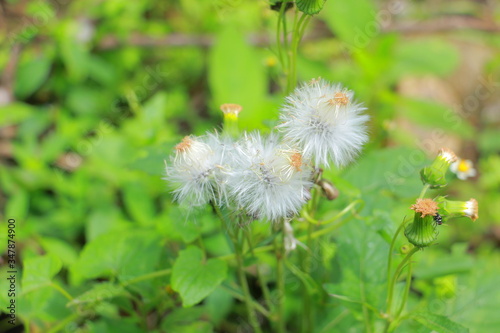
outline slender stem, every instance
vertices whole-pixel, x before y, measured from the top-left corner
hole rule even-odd
[[[257,278],[262,290],[265,300],[266,303],[269,309],[271,309],[273,305],[271,301],[271,297],[269,289],[267,285],[267,283],[260,269],[258,264],[256,264],[256,272]],[[247,231],[249,230],[245,230],[245,236],[246,236],[250,251],[251,255],[255,258],[255,253],[254,251],[250,232]]]
[[[56,333],[61,331],[71,322],[77,319],[78,319],[79,315],[75,313],[68,316],[61,321],[56,325],[49,330],[48,333]]]
[[[50,286],[58,291],[65,297],[70,301],[74,300],[73,299],[73,297],[63,288],[57,284],[52,282],[51,284],[50,282]]]
[[[246,276],[244,266],[243,258],[242,245],[238,238],[238,230],[235,232],[233,231],[217,205],[212,204],[213,208],[220,219],[224,227],[228,233],[233,244],[237,266],[237,273],[238,277],[243,293],[249,322],[253,329],[254,333],[260,333],[262,332],[258,322],[256,314],[254,310],[254,302],[251,295]]]
[[[390,322],[392,321],[391,314],[390,316],[391,312],[394,290],[394,288],[398,278],[402,270],[405,266],[406,264],[416,252],[420,250],[420,248],[418,247],[414,247],[405,257],[398,266],[393,276],[392,277],[389,285],[387,303],[387,308],[386,312],[389,316],[388,321]]]
[[[121,284],[124,288],[125,287],[132,284],[146,280],[158,277],[165,276],[171,274],[172,269],[165,269],[153,272],[139,276],[136,277]]]
[[[411,260],[408,264],[408,265],[405,290],[404,291],[402,301],[398,310],[396,313],[395,318],[398,319],[403,310],[407,301],[411,284],[412,272],[412,264]]]
[[[394,247],[397,237],[402,230],[405,224],[405,220],[404,219],[396,231],[391,242],[389,252],[388,258],[387,275],[388,283],[387,290],[389,290],[390,286],[390,278],[389,280],[392,264],[392,260]]]
[[[431,185],[428,184],[424,185],[424,186],[419,196],[419,199],[422,199],[425,195],[425,194],[430,187],[430,186]]]
[[[271,313],[261,305],[255,301],[252,301],[253,303],[254,308],[258,311],[263,315],[268,318],[272,317],[271,316]],[[233,297],[241,301],[245,301],[245,296],[237,292],[231,288],[226,287],[223,285],[222,284],[222,288],[229,292]]]
[[[285,278],[284,274],[285,268],[284,238],[284,219],[283,219],[280,226],[282,231],[282,235],[281,239],[275,238],[274,243],[277,265],[276,275],[278,290],[277,304],[278,316],[277,321],[278,319],[277,332],[280,333],[286,333],[285,310],[284,306],[285,298]]]

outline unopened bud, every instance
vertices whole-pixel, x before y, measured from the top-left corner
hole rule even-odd
[[[446,173],[452,163],[456,161],[457,159],[456,155],[452,151],[448,149],[441,149],[438,155],[432,163],[431,165],[424,168],[420,171],[421,178],[424,184],[428,184],[432,188],[438,188],[446,186],[446,178],[445,180]]]
[[[321,179],[318,183],[318,184],[321,188],[323,193],[326,197],[327,199],[331,201],[336,199],[339,195],[339,191],[338,190],[330,181],[325,179]]]

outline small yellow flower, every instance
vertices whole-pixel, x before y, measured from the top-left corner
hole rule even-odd
[[[471,160],[459,159],[457,161],[452,164],[451,163],[450,170],[456,174],[458,178],[462,180],[466,180],[468,178],[476,176],[476,169],[474,169],[473,164]]]

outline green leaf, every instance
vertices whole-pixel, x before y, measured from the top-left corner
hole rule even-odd
[[[28,97],[38,90],[46,80],[49,74],[51,66],[51,61],[46,58],[39,58],[28,62],[24,63],[20,65],[16,72],[16,79],[14,85],[14,92],[15,96],[19,99],[24,99]]]
[[[62,267],[60,259],[54,255],[46,255],[37,257],[29,258],[24,261],[24,268],[22,280],[23,293],[27,293],[34,290],[50,285],[54,276],[59,272]]]
[[[135,230],[124,230],[122,231],[113,231],[101,235],[85,245],[79,259],[71,268],[71,277],[74,284],[78,284],[87,279],[102,277],[109,277],[116,276],[123,282],[144,274],[152,272],[155,268],[158,262],[161,249],[161,240],[159,235],[155,231]]]
[[[36,108],[24,103],[18,102],[14,102],[16,103],[11,103],[7,105],[0,107],[0,126],[5,126],[15,124],[21,122],[26,119],[29,118],[32,114],[36,112]]]
[[[336,275],[336,282],[325,286],[331,294],[335,295],[335,297],[344,301],[345,306],[360,314],[363,306],[369,309],[376,309],[381,307],[384,300],[384,293],[386,285],[386,270],[388,245],[384,239],[362,221],[358,221],[354,220],[342,227],[339,232],[338,241],[338,250],[334,261],[339,271]]]
[[[213,259],[204,260],[202,250],[192,246],[185,250],[181,251],[173,267],[171,280],[172,288],[180,294],[183,302],[183,306],[188,307],[196,304],[202,300],[207,296],[226,278],[227,272],[227,265],[225,261]]]
[[[86,303],[95,303],[114,298],[115,297],[127,294],[126,290],[122,287],[114,284],[110,282],[104,282],[102,283],[94,284],[91,289],[76,297],[67,305],[70,306],[80,305]]]
[[[306,14],[312,15],[320,12],[326,0],[296,0],[296,5],[298,9]]]
[[[225,103],[234,103],[239,104],[244,108],[239,117],[241,123],[245,127],[257,128],[262,127],[262,121],[276,115],[271,115],[267,113],[265,108],[262,108],[267,89],[267,81],[265,75],[265,69],[256,52],[245,40],[244,35],[238,32],[234,27],[229,26],[222,30],[217,37],[216,44],[212,47],[209,59],[209,80],[210,88],[213,94],[217,114],[219,115],[218,106]]]
[[[69,266],[76,261],[78,256],[76,249],[66,242],[62,240],[57,238],[44,237],[40,239],[40,243],[44,251],[48,254],[50,254],[58,257],[61,261],[64,266]]]
[[[429,328],[439,333],[465,333],[469,332],[469,329],[459,324],[448,319],[447,317],[430,313],[416,313],[411,315],[411,318],[415,320]]]
[[[129,183],[124,186],[123,199],[124,197],[125,206],[128,212],[132,217],[135,221],[143,225],[147,225],[154,222],[154,213],[155,209],[153,200],[145,194],[144,188],[138,183]]]
[[[338,35],[341,40],[353,48],[358,49],[366,47],[372,38],[376,37],[380,32],[381,27],[379,22],[375,18],[376,9],[373,2],[369,0],[361,0],[337,1],[327,1],[321,14],[323,18],[331,29]]]

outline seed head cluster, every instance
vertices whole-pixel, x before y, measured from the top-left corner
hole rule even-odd
[[[280,114],[281,124],[277,126],[278,132],[263,136],[260,132],[244,133],[238,138],[225,133],[208,133],[201,137],[187,136],[174,147],[174,152],[166,168],[166,180],[172,187],[175,200],[190,207],[197,207],[210,203],[258,219],[273,221],[294,216],[310,198],[310,190],[313,185],[313,171],[321,166],[327,166],[332,162],[338,166],[344,166],[353,160],[359,153],[368,138],[366,131],[367,115],[362,114],[364,108],[353,100],[353,92],[344,88],[339,84],[331,84],[319,78],[301,86],[288,96]],[[233,104],[226,104],[221,107],[224,113],[236,117],[241,110],[240,106]]]

